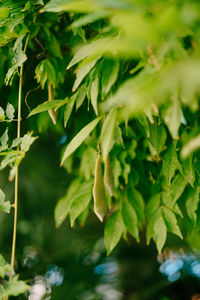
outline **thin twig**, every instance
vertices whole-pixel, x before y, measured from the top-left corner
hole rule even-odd
[[[10,279],[12,279],[12,277],[14,269],[15,257],[16,241],[17,223],[18,203],[18,171],[19,167],[17,165],[16,169],[15,182],[15,190],[14,209],[14,216],[13,235],[12,247],[11,262],[11,266]],[[19,85],[18,104],[18,112],[17,131],[17,138],[20,138],[21,130],[21,106],[22,94],[23,74],[23,65],[22,63],[20,70]],[[26,39],[24,48],[24,52],[26,52],[27,46],[30,35],[29,33]]]
[[[36,88],[30,89],[27,93],[25,97],[25,103],[30,113],[31,110],[29,105],[28,104],[27,99],[30,93],[39,89],[40,87],[40,83]]]

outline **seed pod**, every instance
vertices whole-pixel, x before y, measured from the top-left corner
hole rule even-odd
[[[56,125],[57,117],[57,111],[53,110],[55,109],[50,109],[48,112],[51,118],[53,123],[55,124],[53,125]],[[54,96],[53,95],[53,88],[52,83],[49,83],[48,86],[48,99],[49,101],[53,100]]]
[[[105,185],[109,192],[111,196],[113,196],[114,180],[111,166],[110,159],[110,155],[108,154],[104,162],[104,167],[105,165],[104,172],[104,181]]]
[[[97,215],[101,222],[103,221],[103,217],[105,216],[107,207],[106,206],[105,192],[105,188],[103,180],[101,162],[101,157],[99,153],[96,161],[95,172],[95,176],[93,189],[94,207],[94,211],[96,215]]]

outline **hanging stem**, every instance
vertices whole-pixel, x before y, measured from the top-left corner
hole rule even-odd
[[[13,235],[12,245],[11,264],[11,268],[12,270],[10,274],[10,279],[12,279],[12,276],[14,268],[15,259],[16,239],[17,225],[18,205],[18,184],[19,168],[17,165],[16,169],[15,182],[15,189],[14,206],[13,204],[14,212],[14,216]],[[23,75],[23,63],[20,68],[19,80],[19,84],[18,103],[18,109],[17,128],[17,138],[20,138],[21,132],[21,105],[22,95]],[[26,39],[25,45],[24,48],[24,52],[26,52],[27,47],[30,34],[29,34]]]

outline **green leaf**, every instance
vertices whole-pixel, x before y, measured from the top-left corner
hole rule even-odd
[[[96,74],[96,76],[92,83],[91,88],[91,103],[95,112],[96,116],[98,116],[98,108],[97,104],[98,98],[99,82],[98,76]]]
[[[74,223],[74,222],[79,215],[86,209],[90,202],[92,197],[92,182],[86,182],[82,184],[79,187],[72,196],[72,203],[70,209],[70,215],[71,227],[73,227]]]
[[[163,163],[163,168],[162,166],[163,173],[165,176],[167,180],[168,184],[170,184],[171,180],[175,173],[176,169],[180,169],[181,167],[177,157],[176,148],[176,144],[174,143],[172,143],[169,147],[165,155],[164,154]]]
[[[197,187],[194,189],[190,189],[188,193],[188,195],[186,201],[186,207],[187,213],[190,218],[192,221],[194,225],[196,225],[197,217],[197,211],[199,200],[199,188]]]
[[[191,156],[187,157],[183,162],[182,160],[182,164],[181,164],[183,168],[182,173],[182,174],[187,182],[193,187],[194,187],[195,175],[195,173],[193,163],[193,158],[194,157]]]
[[[37,82],[41,84],[41,88],[44,89],[45,83],[52,83],[54,87],[55,85],[57,80],[57,76],[56,71],[54,67],[49,59],[44,59],[46,60],[42,60],[37,66],[35,70],[35,71]]]
[[[162,150],[163,150],[167,136],[166,130],[163,125],[159,125],[155,123],[150,126],[150,141],[152,145],[155,149],[157,153],[158,156]]]
[[[149,215],[148,217],[148,221],[146,231],[146,235],[147,245],[149,245],[151,239],[154,238],[155,233],[154,226],[158,218],[159,219],[161,216],[161,211],[160,206],[154,213]]]
[[[145,222],[145,206],[144,201],[142,196],[136,189],[132,187],[133,188],[128,190],[129,203],[131,204],[135,211],[137,215],[138,219],[141,223]]]
[[[162,207],[162,212],[163,218],[167,227],[168,230],[178,236],[182,239],[183,239],[183,237],[177,224],[177,220],[175,214],[169,209],[165,207]]]
[[[14,117],[15,110],[12,104],[8,103],[7,102],[6,111],[6,115],[8,118],[8,119],[12,120]]]
[[[105,98],[105,97],[111,90],[111,89],[115,82],[116,82],[119,70],[119,61],[117,60],[112,60],[104,59],[102,70],[102,83],[101,81],[102,87],[102,97]]]
[[[0,210],[7,213],[10,213],[10,210],[11,206],[9,201],[5,201],[7,202],[3,201],[5,200],[5,195],[1,189],[0,190]]]
[[[174,206],[176,202],[182,194],[187,184],[187,182],[184,177],[180,174],[178,174],[173,180],[170,186],[169,191],[170,194],[172,198],[172,207]]]
[[[161,252],[163,247],[166,240],[167,234],[167,229],[164,221],[162,217],[159,217],[156,221],[153,228],[154,230],[154,234],[153,238],[156,244],[158,251],[159,255]]]
[[[138,223],[137,216],[135,211],[133,207],[128,201],[124,201],[122,204],[122,216],[124,224],[129,232],[134,236],[137,241],[138,242],[139,242],[139,238]]]
[[[5,291],[8,296],[17,296],[24,293],[30,288],[24,281],[18,280],[18,276],[13,277],[11,280],[10,279],[7,283],[5,287]]]
[[[81,176],[85,177],[86,180],[90,180],[93,175],[94,177],[95,166],[97,157],[97,153],[96,152],[93,148],[89,146],[89,147],[85,148],[87,149],[83,152],[83,154],[81,158],[80,168],[79,172]]]
[[[172,104],[169,107],[165,114],[164,119],[165,122],[168,128],[171,135],[174,139],[176,139],[178,138],[178,134],[179,128],[181,124],[181,117],[182,113],[180,101],[179,101],[176,99],[174,99]]]
[[[146,208],[146,213],[148,218],[149,218],[157,211],[160,206],[161,201],[161,197],[160,194],[156,194],[152,196],[148,202]]]
[[[103,158],[104,161],[111,150],[113,146],[114,142],[114,135],[117,122],[117,109],[114,109],[108,114],[103,124],[100,140],[101,142],[101,147]]]
[[[64,114],[64,127],[66,127],[71,114],[74,106],[74,104],[76,100],[76,94],[71,97],[69,99],[65,107]]]
[[[101,117],[99,117],[95,119],[83,128],[72,140],[67,146],[65,150],[61,161],[61,166],[67,158],[79,147],[88,136],[94,129],[97,125],[101,119]]]
[[[68,188],[66,195],[59,200],[55,208],[54,212],[54,216],[57,228],[61,225],[67,216],[69,212],[71,205],[73,198],[72,200],[72,195],[76,192],[80,184],[79,180],[74,180],[70,185]]]
[[[107,251],[107,255],[109,255],[118,243],[122,235],[124,229],[123,222],[121,216],[120,211],[115,211],[117,212],[113,213],[107,222],[105,226],[104,237],[105,244]]]
[[[98,60],[99,59],[96,59],[86,64],[82,63],[83,64],[79,66],[77,71],[76,78],[76,79],[73,86],[72,90],[74,93],[79,86],[82,81],[95,65]]]
[[[36,114],[47,111],[53,109],[57,109],[67,103],[68,99],[67,97],[66,99],[62,100],[53,100],[44,102],[36,107],[36,108],[33,109],[28,116],[29,117]]]
[[[4,266],[6,263],[5,259],[0,253],[0,266]],[[0,195],[0,197],[1,197],[1,196]]]

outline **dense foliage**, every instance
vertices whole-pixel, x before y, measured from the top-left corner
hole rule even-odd
[[[145,231],[147,245],[153,238],[160,254],[169,231],[191,244],[195,237],[199,237],[199,186],[200,162],[197,151],[200,146],[199,125],[199,86],[200,80],[199,37],[199,14],[200,4],[196,1],[95,0],[62,0],[52,0],[47,3],[41,0],[23,1],[0,1],[0,67],[1,73],[0,84],[6,98],[1,101],[0,114],[1,128],[0,149],[1,161],[0,170],[10,166],[9,180],[13,180],[18,172],[18,167],[36,137],[54,131],[62,136],[61,142],[64,146],[61,155],[61,165],[70,176],[66,188],[66,193],[58,202],[55,208],[55,223],[58,228],[69,215],[71,227],[77,223],[84,224],[89,213],[94,212],[101,221],[105,220],[105,228],[104,241],[109,255],[121,238],[128,240],[130,234],[139,242],[141,232]],[[16,206],[7,201],[0,185],[0,209],[7,213]],[[19,289],[14,296],[28,288],[14,276],[13,280]],[[0,256],[0,275],[4,278],[8,266]],[[9,295],[10,282],[0,288],[3,299]],[[16,138],[11,130],[15,126],[16,116],[15,110],[18,111],[18,132]],[[19,126],[22,111],[21,133]],[[22,95],[22,109],[20,104]]]

